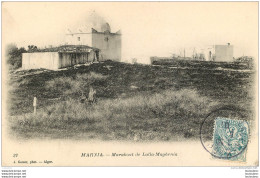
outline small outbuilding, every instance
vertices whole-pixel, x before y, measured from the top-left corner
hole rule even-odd
[[[226,62],[232,62],[234,61],[233,56],[233,45],[229,45],[231,44],[229,43],[226,45],[215,45],[207,48],[204,52],[205,52],[205,56],[207,61]]]
[[[22,68],[25,69],[37,69],[42,68],[54,70],[68,67],[73,66],[78,64],[82,64],[90,62],[98,61],[99,59],[99,49],[91,47],[84,45],[66,45],[62,46],[58,46],[60,47],[41,49],[36,51],[25,53],[22,54]]]

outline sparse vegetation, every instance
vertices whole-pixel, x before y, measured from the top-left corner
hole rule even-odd
[[[185,138],[198,139],[200,126],[205,116],[215,107],[231,104],[244,108],[249,114],[253,113],[253,93],[254,71],[221,70],[208,66],[204,67],[170,68],[172,66],[150,66],[135,64],[133,65],[109,61],[107,62],[58,71],[39,70],[23,71],[12,73],[10,83],[12,87],[9,91],[9,110],[10,131],[15,137],[30,138],[48,137],[53,138],[94,139],[111,140],[115,139],[128,140],[156,140],[163,141]],[[98,101],[92,104],[86,102],[82,103],[78,100],[82,94],[87,95],[90,85],[96,90]],[[37,115],[32,114],[32,100],[35,95],[38,99],[38,106]]]
[[[195,91],[186,89],[178,91],[167,90],[160,94],[146,95],[138,95],[130,98],[118,99],[108,99],[100,101],[96,104],[90,105],[86,103],[81,103],[76,100],[71,99],[52,105],[40,110],[36,115],[31,113],[12,118],[13,128],[17,132],[22,135],[30,133],[30,137],[38,137],[40,132],[29,133],[44,128],[44,133],[52,133],[53,128],[60,132],[56,137],[63,137],[67,134],[75,136],[79,133],[85,135],[92,134],[92,137],[103,139],[157,140],[169,140],[173,139],[177,136],[182,137],[186,137],[188,133],[182,131],[182,129],[189,131],[193,128],[198,128],[203,117],[209,111],[211,107],[218,104],[209,100],[205,97],[200,97]],[[190,137],[195,137],[199,133],[190,133]]]
[[[87,95],[90,86],[94,84],[96,82],[101,82],[105,80],[106,78],[106,76],[93,72],[89,72],[91,73],[79,74],[74,75],[76,76],[70,77],[64,77],[64,76],[56,78],[53,80],[46,82],[45,86],[47,90],[48,90],[51,92],[57,92],[62,93],[63,97],[76,97],[76,98],[83,95]]]
[[[165,65],[179,67],[197,68],[212,69],[222,68],[229,69],[241,69],[239,70],[246,69],[253,69],[252,66],[246,64],[245,61],[246,60],[240,60],[238,59],[234,62],[221,62],[207,61],[189,60],[168,59],[164,59],[155,61],[157,60],[152,61],[152,64],[155,65]]]
[[[6,51],[7,64],[9,65],[9,69],[16,69],[21,67],[22,65],[22,53],[26,52],[25,48],[21,47],[22,48],[16,48],[18,47],[14,44],[9,44],[8,46],[7,44]]]

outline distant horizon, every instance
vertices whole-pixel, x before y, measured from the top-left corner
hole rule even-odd
[[[66,31],[70,26],[86,25],[86,18],[94,11],[110,24],[112,32],[122,30],[122,61],[130,60],[137,57],[139,63],[145,63],[149,62],[151,56],[166,57],[170,57],[173,53],[178,54],[185,49],[186,57],[191,56],[195,48],[200,51],[207,46],[220,45],[225,45],[230,42],[234,47],[234,57],[247,56],[258,57],[258,8],[257,3],[253,2],[149,2],[125,2],[121,3],[111,2],[106,2],[106,8],[103,3],[93,2],[68,2],[64,3],[52,2],[4,2],[2,8],[3,8],[2,33],[3,44],[15,43],[19,47],[24,47],[27,49],[28,45],[34,45],[41,48],[46,47],[50,45],[55,46],[64,45],[64,39]]]

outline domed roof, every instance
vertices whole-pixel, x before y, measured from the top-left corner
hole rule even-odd
[[[88,18],[81,21],[77,24],[75,26],[71,27],[67,30],[67,33],[90,33],[92,32],[92,28],[98,32],[111,32],[111,29],[109,23],[108,23],[100,16],[94,12],[87,17]]]
[[[109,24],[108,23],[104,23],[102,24],[101,25],[101,32],[106,32],[107,31],[111,32],[111,29]]]
[[[67,29],[67,33],[90,33],[92,30],[92,28],[96,30],[98,32],[111,32],[111,29],[109,24],[107,23],[90,23],[92,24],[84,25],[80,25],[77,27]]]

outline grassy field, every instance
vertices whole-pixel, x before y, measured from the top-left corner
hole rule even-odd
[[[59,71],[37,70],[11,72],[10,77],[10,85],[8,106],[10,126],[10,132],[14,137],[27,138],[59,138],[92,140],[90,139],[111,140],[119,140],[148,141],[155,140],[159,141],[180,140],[186,138],[199,139],[200,126],[206,115],[213,109],[226,105],[234,105],[245,109],[249,119],[253,116],[253,91],[255,71],[246,69],[245,65],[239,64],[235,66],[216,63],[196,63],[188,62],[179,64],[153,65],[128,64],[108,61],[103,63],[98,63],[87,66],[82,66]],[[87,96],[91,85],[96,91],[97,101],[92,104],[81,100],[83,96]],[[32,100],[35,95],[38,100],[38,109],[37,116],[33,114]]]

